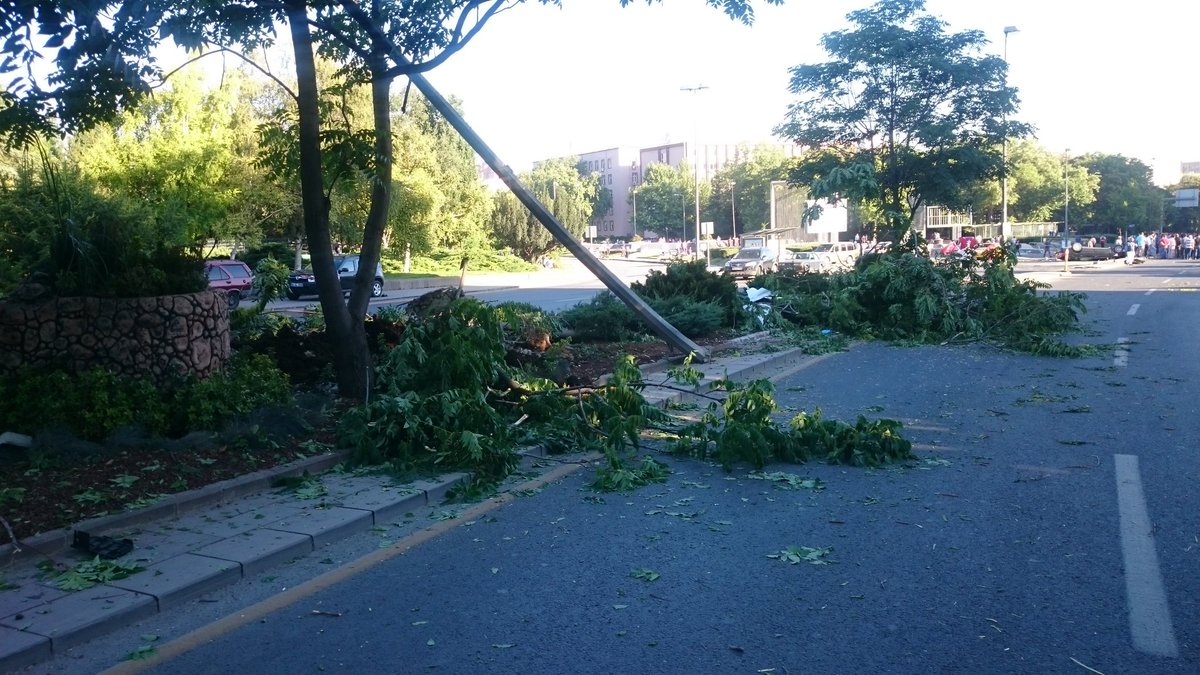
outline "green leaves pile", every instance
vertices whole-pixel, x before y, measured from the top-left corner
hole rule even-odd
[[[1055,336],[1076,329],[1079,314],[1085,311],[1082,293],[1038,294],[1045,285],[1015,278],[1009,255],[997,255],[984,258],[958,257],[936,261],[914,252],[899,250],[882,255],[864,257],[855,270],[833,275],[779,273],[761,277],[755,282],[773,291],[778,312],[791,324],[803,327],[816,326],[859,337],[928,343],[985,341],[1016,350],[1049,355],[1077,355],[1082,349],[1065,344]]]
[[[771,417],[779,408],[773,398],[773,384],[767,380],[755,380],[742,387],[727,380],[713,382],[713,388],[728,391],[728,396],[720,403],[712,402],[699,421],[684,427],[672,445],[672,451],[678,454],[719,461],[728,472],[738,462],[747,462],[760,470],[770,462],[802,463],[814,458],[831,463],[870,467],[914,459],[910,442],[900,435],[903,424],[894,420],[868,421],[861,415],[853,426],[837,420],[823,419],[819,408],[810,414],[801,411],[784,428]]]

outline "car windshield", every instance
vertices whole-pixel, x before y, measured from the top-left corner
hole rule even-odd
[[[765,257],[763,249],[753,248],[755,249],[742,249],[736,254],[735,259],[744,260],[750,260],[759,259]]]
[[[825,244],[821,244],[814,248],[812,252],[829,252],[833,250],[833,243],[826,243]]]

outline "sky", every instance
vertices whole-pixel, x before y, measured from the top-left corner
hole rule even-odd
[[[460,98],[466,119],[503,161],[519,172],[536,160],[616,147],[638,148],[670,142],[729,143],[780,142],[771,131],[786,118],[790,66],[828,61],[819,41],[823,34],[848,27],[846,13],[870,6],[869,0],[785,0],[783,7],[756,3],[757,20],[751,28],[733,21],[701,0],[666,0],[650,5],[638,0],[622,9],[618,0],[563,0],[561,9],[530,1],[495,16],[473,41],[426,77],[444,94]],[[1019,29],[1008,36],[1009,83],[1017,88],[1022,106],[1012,118],[1034,125],[1036,141],[1051,151],[1073,155],[1098,152],[1134,157],[1151,166],[1158,185],[1178,181],[1181,161],[1200,161],[1200,78],[1188,72],[1196,60],[1195,44],[1200,34],[1200,3],[1166,0],[1097,4],[1083,0],[927,0],[926,8],[956,30],[978,29],[991,41],[988,50],[1003,57],[1005,26]],[[693,94],[680,88],[706,86]]]

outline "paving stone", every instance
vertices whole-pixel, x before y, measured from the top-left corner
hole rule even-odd
[[[53,655],[50,638],[10,628],[0,626],[0,672],[11,672],[48,659]]]
[[[237,581],[241,578],[241,565],[237,562],[205,556],[186,553],[149,566],[146,570],[122,580],[110,582],[111,586],[154,596],[160,612],[215,589]]]
[[[121,538],[126,537],[134,541],[134,550],[121,560],[136,562],[144,566],[148,564],[169,559],[204,545],[219,541],[224,537],[213,534],[174,529],[151,528],[149,529],[127,530],[110,536]]]
[[[314,549],[311,536],[302,534],[260,529],[236,535],[216,543],[194,550],[195,554],[241,563],[243,577],[250,577],[264,570],[310,552]]]
[[[380,491],[365,491],[357,493],[341,500],[340,505],[347,508],[361,509],[373,512],[373,525],[386,525],[400,519],[407,513],[412,512],[426,505],[426,496],[424,491],[407,488],[388,488]]]
[[[364,531],[373,524],[372,512],[367,510],[338,507],[305,510],[271,524],[268,529],[303,534],[311,537],[314,547],[319,547],[355,532]]]
[[[437,480],[429,480],[417,481],[414,485],[414,487],[425,491],[428,505],[438,505],[443,501],[447,493],[457,484],[468,479],[471,474],[460,472],[442,475]]]
[[[155,599],[151,596],[102,585],[69,594],[20,614],[0,618],[0,625],[49,638],[56,653],[156,613],[157,609]]]
[[[170,528],[196,533],[213,535],[222,538],[228,537],[264,527],[278,520],[293,515],[301,510],[302,506],[298,504],[272,504],[262,505],[256,509],[243,512],[223,511],[209,514],[199,513],[182,517],[170,523]]]
[[[38,582],[33,574],[25,574],[18,578],[6,575],[5,581],[19,587],[18,588],[0,592],[0,616],[8,616],[23,612],[33,607],[50,602],[67,594],[67,592]]]

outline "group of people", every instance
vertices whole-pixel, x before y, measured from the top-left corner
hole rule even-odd
[[[1119,234],[1115,244],[1127,252],[1126,263],[1131,262],[1131,258],[1141,257],[1146,258],[1193,260],[1200,258],[1200,236],[1194,233],[1165,233],[1151,232],[1131,235],[1123,241]]]

